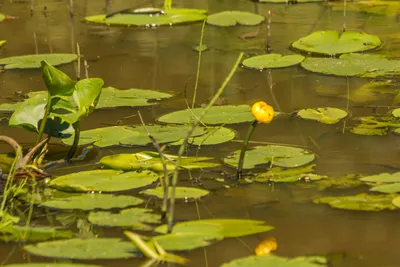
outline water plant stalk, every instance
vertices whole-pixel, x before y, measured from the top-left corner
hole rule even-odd
[[[180,148],[178,153],[178,157],[175,163],[175,167],[171,186],[170,203],[168,213],[167,215],[168,229],[169,234],[172,231],[174,219],[174,212],[175,196],[176,188],[178,181],[178,177],[180,164],[180,160],[184,152],[189,139],[195,130],[197,126],[206,114],[210,107],[216,102],[233,76],[239,65],[241,61],[244,54],[245,53],[241,52],[238,57],[233,67],[221,86],[205,108],[202,112],[200,116],[199,116],[192,122],[191,127],[188,132]]]
[[[267,51],[265,52],[270,53],[271,51],[271,20],[272,14],[270,9],[268,12],[268,17],[267,15],[268,20],[267,25]]]
[[[204,20],[202,25],[200,41],[199,44],[197,69],[196,74],[196,79],[195,83],[194,92],[192,103],[192,108],[193,110],[196,100],[197,92],[199,76],[200,72],[201,62],[202,51],[203,43],[204,30],[205,28],[206,20]]]
[[[73,122],[72,126],[74,130],[74,138],[73,143],[70,150],[69,151],[65,159],[67,161],[71,160],[74,156],[75,155],[78,148],[80,136],[80,121],[78,121],[74,123]]]
[[[45,128],[46,122],[47,124],[47,119],[50,113],[51,109],[51,104],[52,98],[50,93],[48,90],[47,98],[47,102],[45,107],[45,111],[41,122],[40,124],[38,136],[36,141],[36,145],[39,144],[42,138]]]
[[[248,145],[248,143],[255,129],[258,124],[258,122],[256,119],[250,126],[248,130],[247,134],[244,141],[242,149],[240,154],[237,172],[236,177],[237,180],[242,178],[242,173],[244,161],[245,153],[247,149]]]

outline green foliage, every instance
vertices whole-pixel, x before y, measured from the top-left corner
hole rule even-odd
[[[305,256],[293,258],[289,258],[272,255],[263,255],[261,256],[250,256],[230,261],[230,262],[222,264],[221,267],[239,267],[243,266],[250,267],[268,266],[281,267],[325,267],[329,266],[326,258],[319,256],[311,256],[305,257]]]
[[[312,181],[318,181],[322,179],[326,179],[328,176],[319,175],[312,173],[314,172],[315,164],[308,165],[296,168],[288,168],[290,169],[276,167],[270,168],[267,172],[263,173],[259,173],[252,179],[258,182],[276,182],[280,183],[283,182]]]
[[[5,58],[0,59],[0,65],[4,65],[4,69],[20,69],[37,68],[41,68],[41,62],[44,61],[51,65],[56,66],[72,62],[77,60],[78,56],[75,54],[37,54],[33,55],[16,56]]]
[[[326,124],[334,124],[338,123],[341,119],[345,118],[348,114],[346,111],[336,108],[328,107],[324,107],[322,108],[318,108],[310,109],[312,108],[303,109],[297,112],[298,116],[304,119],[313,120]]]
[[[207,190],[202,189],[193,187],[181,187],[177,186],[175,189],[175,198],[178,199],[188,199],[195,198],[193,199],[199,198],[205,196],[209,194],[209,191]],[[151,189],[147,189],[141,192],[143,194],[155,196],[159,198],[163,198],[164,196],[164,191],[162,187],[156,187],[158,188]],[[169,191],[169,196],[171,195],[171,191],[172,189],[170,186]]]
[[[263,16],[256,14],[248,12],[238,11],[224,11],[218,13],[212,14],[207,17],[207,23],[212,25],[224,27],[240,25],[252,26],[257,25],[263,22],[265,19]]]
[[[265,69],[280,68],[287,67],[299,64],[300,63],[305,59],[305,57],[301,55],[286,55],[284,56],[280,54],[265,54],[267,55],[262,55],[251,57],[246,59],[241,63],[247,68],[260,70]]]
[[[13,225],[1,230],[0,235],[0,240],[7,242],[14,241],[12,242],[25,241],[31,241],[29,242],[38,241],[43,241],[49,239],[59,239],[72,238],[74,235],[74,233],[70,231],[66,231],[60,230],[56,228],[50,227],[35,227],[27,226],[29,227]]]

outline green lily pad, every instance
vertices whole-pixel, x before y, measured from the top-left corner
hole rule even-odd
[[[363,127],[363,125],[361,124],[357,126],[350,129],[350,132],[354,133],[354,134],[370,136],[377,135],[386,135],[388,130],[387,128],[375,128]]]
[[[43,202],[39,205],[41,206],[54,209],[82,210],[106,209],[121,208],[138,205],[144,202],[139,198],[131,196],[124,196],[122,195],[116,196],[108,194],[95,194],[86,194],[61,198],[54,198]]]
[[[312,184],[316,186],[319,190],[323,190],[329,188],[338,188],[343,189],[354,188],[359,186],[363,183],[359,180],[359,175],[351,174],[346,175],[341,177],[335,178],[322,179]]]
[[[387,173],[383,173],[376,175],[367,176],[360,178],[361,181],[366,182],[385,183],[393,183],[400,182],[400,172],[398,172],[396,173],[391,174]]]
[[[38,243],[24,246],[24,250],[32,254],[45,257],[88,260],[99,259],[124,259],[138,256],[138,250],[131,242],[123,241],[117,238],[103,238],[81,239],[72,239]]]
[[[203,117],[202,122],[206,124],[212,125],[223,124],[230,124],[246,122],[251,122],[255,120],[251,112],[251,107],[248,105],[240,105],[236,106],[230,105],[224,106],[213,106],[209,108],[205,116]],[[196,108],[189,110],[189,109],[178,111],[173,112],[162,116],[158,118],[159,122],[167,123],[186,124],[192,122],[195,118],[200,116],[204,110],[204,108]]]
[[[102,14],[102,15],[87,16],[85,19],[88,22],[108,25],[109,26],[139,26],[154,27],[166,25],[168,26],[177,24],[188,23],[192,23],[202,21],[207,17],[207,10],[194,9],[174,8],[163,10],[163,12],[157,12],[158,14],[153,15],[145,14],[138,12],[126,10],[109,15]]]
[[[77,60],[78,56],[75,54],[36,54],[33,55],[16,56],[5,58],[0,59],[0,65],[4,65],[4,69],[19,69],[40,68],[41,66],[41,62],[44,60],[48,62],[51,66],[56,66],[69,63]]]
[[[225,238],[240,237],[265,232],[272,230],[274,227],[266,225],[264,221],[233,219],[208,219],[204,220],[198,220],[182,222],[175,224],[172,233],[154,237],[154,238],[165,250],[188,250],[209,245]],[[165,234],[167,231],[167,225],[162,225],[155,229],[156,232]]]
[[[370,187],[370,191],[374,192],[389,193],[387,194],[399,193],[400,191],[400,183],[392,183],[390,184],[386,184],[375,186],[371,188]]]
[[[345,111],[337,108],[327,107],[322,107],[324,108],[320,108],[310,109],[312,108],[303,109],[297,112],[298,116],[304,119],[315,120],[322,123],[327,124],[333,124],[337,123],[342,119],[344,118],[349,114]]]
[[[392,203],[393,205],[399,208],[400,208],[400,196],[395,196],[397,197],[393,198]]]
[[[399,108],[392,110],[392,115],[396,118],[400,118],[400,108]]]
[[[301,148],[287,146],[275,145],[268,145],[266,146],[257,146],[247,151],[246,151],[244,160],[243,169],[251,169],[269,163],[275,166],[289,168],[304,166],[305,165],[312,162],[315,158],[315,154],[311,152]],[[236,150],[232,156],[224,158],[224,163],[225,163],[231,166],[237,167],[241,150]]]
[[[240,266],[253,267],[266,266],[283,267],[325,267],[329,266],[326,258],[319,256],[311,256],[307,257],[303,256],[302,257],[290,258],[282,257],[274,255],[263,255],[259,256],[250,256],[233,260],[227,263],[222,264],[221,267],[242,267]]]
[[[146,169],[151,170],[158,172],[164,171],[161,159],[158,153],[153,152],[149,151],[144,151],[139,153],[129,154],[116,154],[103,157],[99,162],[102,165],[106,167],[118,170],[129,171]],[[187,169],[206,168],[215,167],[220,165],[219,163],[203,162],[213,158],[207,157],[181,157],[180,164],[181,167]],[[166,165],[168,171],[175,171],[175,163],[167,160]],[[178,157],[174,155],[164,154],[169,160],[176,160]]]
[[[320,2],[324,2],[327,0],[290,0],[292,1],[286,0],[256,0],[257,2],[264,3],[282,3],[286,4],[291,3],[305,3]]]
[[[2,228],[0,232],[0,240],[7,242],[14,241],[14,242],[23,241],[42,241],[50,239],[59,239],[72,238],[74,235],[74,233],[70,231],[66,231],[51,227],[34,227],[28,226],[28,227],[16,225],[11,226],[6,228]]]
[[[255,176],[252,179],[258,182],[283,182],[312,181],[316,181],[327,178],[327,176],[319,175],[313,173],[315,170],[315,164],[310,164],[302,167],[286,169],[284,168],[274,167],[264,173],[260,173]]]
[[[4,14],[0,13],[0,22],[4,21],[6,18],[6,16]]]
[[[176,187],[175,196],[176,199],[186,199],[195,198],[193,199],[199,198],[205,196],[209,194],[209,191],[203,189],[192,187]],[[163,198],[164,194],[164,191],[162,187],[156,187],[158,188],[148,189],[140,192],[144,194],[155,196],[159,198]],[[170,188],[169,191],[169,195],[171,195],[171,192],[172,188]]]
[[[2,267],[101,267],[103,266],[97,265],[82,264],[70,263],[51,263],[47,262],[45,263],[31,263],[15,264],[5,265]]]
[[[386,194],[378,195],[369,195],[364,193],[352,196],[339,196],[325,197],[319,198],[314,200],[314,203],[319,204],[327,204],[334,208],[350,210],[371,211],[394,210],[397,208],[392,204],[393,195]]]
[[[94,129],[80,132],[79,144],[81,145],[92,144],[98,147],[104,147],[121,145],[130,146],[142,146],[153,143],[147,134],[142,124],[130,127],[126,126],[114,126]],[[188,126],[166,125],[147,125],[146,127],[150,134],[156,139],[158,143],[166,143],[173,142],[186,137],[188,130],[189,130]],[[198,136],[205,133],[205,128],[198,127],[195,131],[192,136]],[[61,141],[66,144],[71,145],[73,142],[74,137],[72,136]],[[114,134],[118,132],[118,135]]]
[[[0,47],[4,45],[6,42],[6,40],[0,40]]]
[[[335,55],[348,53],[359,52],[368,50],[373,49],[381,45],[381,41],[378,36],[372,35],[367,34],[362,32],[356,32],[346,31],[340,34],[339,32],[335,31],[317,31],[294,42],[291,46],[296,49],[307,52],[314,53],[329,55]]]
[[[245,67],[258,70],[263,69],[281,68],[296,65],[302,62],[305,58],[304,56],[300,55],[288,55],[284,56],[280,54],[268,54],[264,55],[256,56],[245,59],[242,63]]]
[[[367,116],[363,117],[354,118],[360,122],[349,131],[356,134],[365,135],[386,135],[390,128],[400,128],[400,121],[392,116]],[[397,132],[394,129],[393,132]]]
[[[130,227],[135,230],[148,231],[152,230],[154,228],[146,224],[154,224],[160,223],[161,215],[152,213],[152,209],[136,208],[132,208],[128,209],[122,210],[117,213],[105,212],[107,211],[90,212],[88,218],[89,222],[96,225],[107,226],[126,227]]]
[[[233,130],[229,128],[223,127],[207,127],[207,133],[203,135],[196,137],[190,138],[188,142],[191,145],[199,146],[206,145],[214,145],[223,143],[228,142],[232,140],[236,137],[236,132]],[[172,145],[180,145],[183,143],[183,139],[180,140],[169,144]]]
[[[147,170],[140,172],[133,171],[131,172],[125,172],[114,170],[91,170],[89,171],[84,171],[65,175],[57,177],[50,182],[49,185],[54,188],[64,191],[81,192],[90,192],[94,191],[111,192],[129,190],[129,189],[138,188],[148,185],[156,181],[159,177],[156,173]]]
[[[252,26],[257,25],[261,23],[265,20],[265,17],[260,15],[248,12],[238,11],[225,11],[213,14],[212,14],[207,17],[207,23],[213,25],[225,27],[232,26],[241,25]]]
[[[345,54],[337,58],[322,58],[310,57],[305,59],[301,64],[302,67],[310,71],[320,73],[341,76],[356,76],[374,78],[378,77],[400,75],[400,60],[391,60],[381,55],[369,54]]]

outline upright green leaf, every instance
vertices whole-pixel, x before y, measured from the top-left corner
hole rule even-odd
[[[70,79],[70,77],[63,72],[52,66],[45,60],[41,61],[42,71],[42,76],[45,84],[51,96],[57,95],[64,96],[71,96],[74,91],[74,87],[75,83]]]

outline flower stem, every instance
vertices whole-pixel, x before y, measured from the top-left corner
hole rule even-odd
[[[237,172],[236,177],[237,180],[242,178],[242,174],[244,159],[246,150],[247,150],[248,143],[252,134],[254,131],[258,123],[258,122],[256,119],[250,126],[248,130],[247,135],[244,141],[244,142],[240,155]]]

